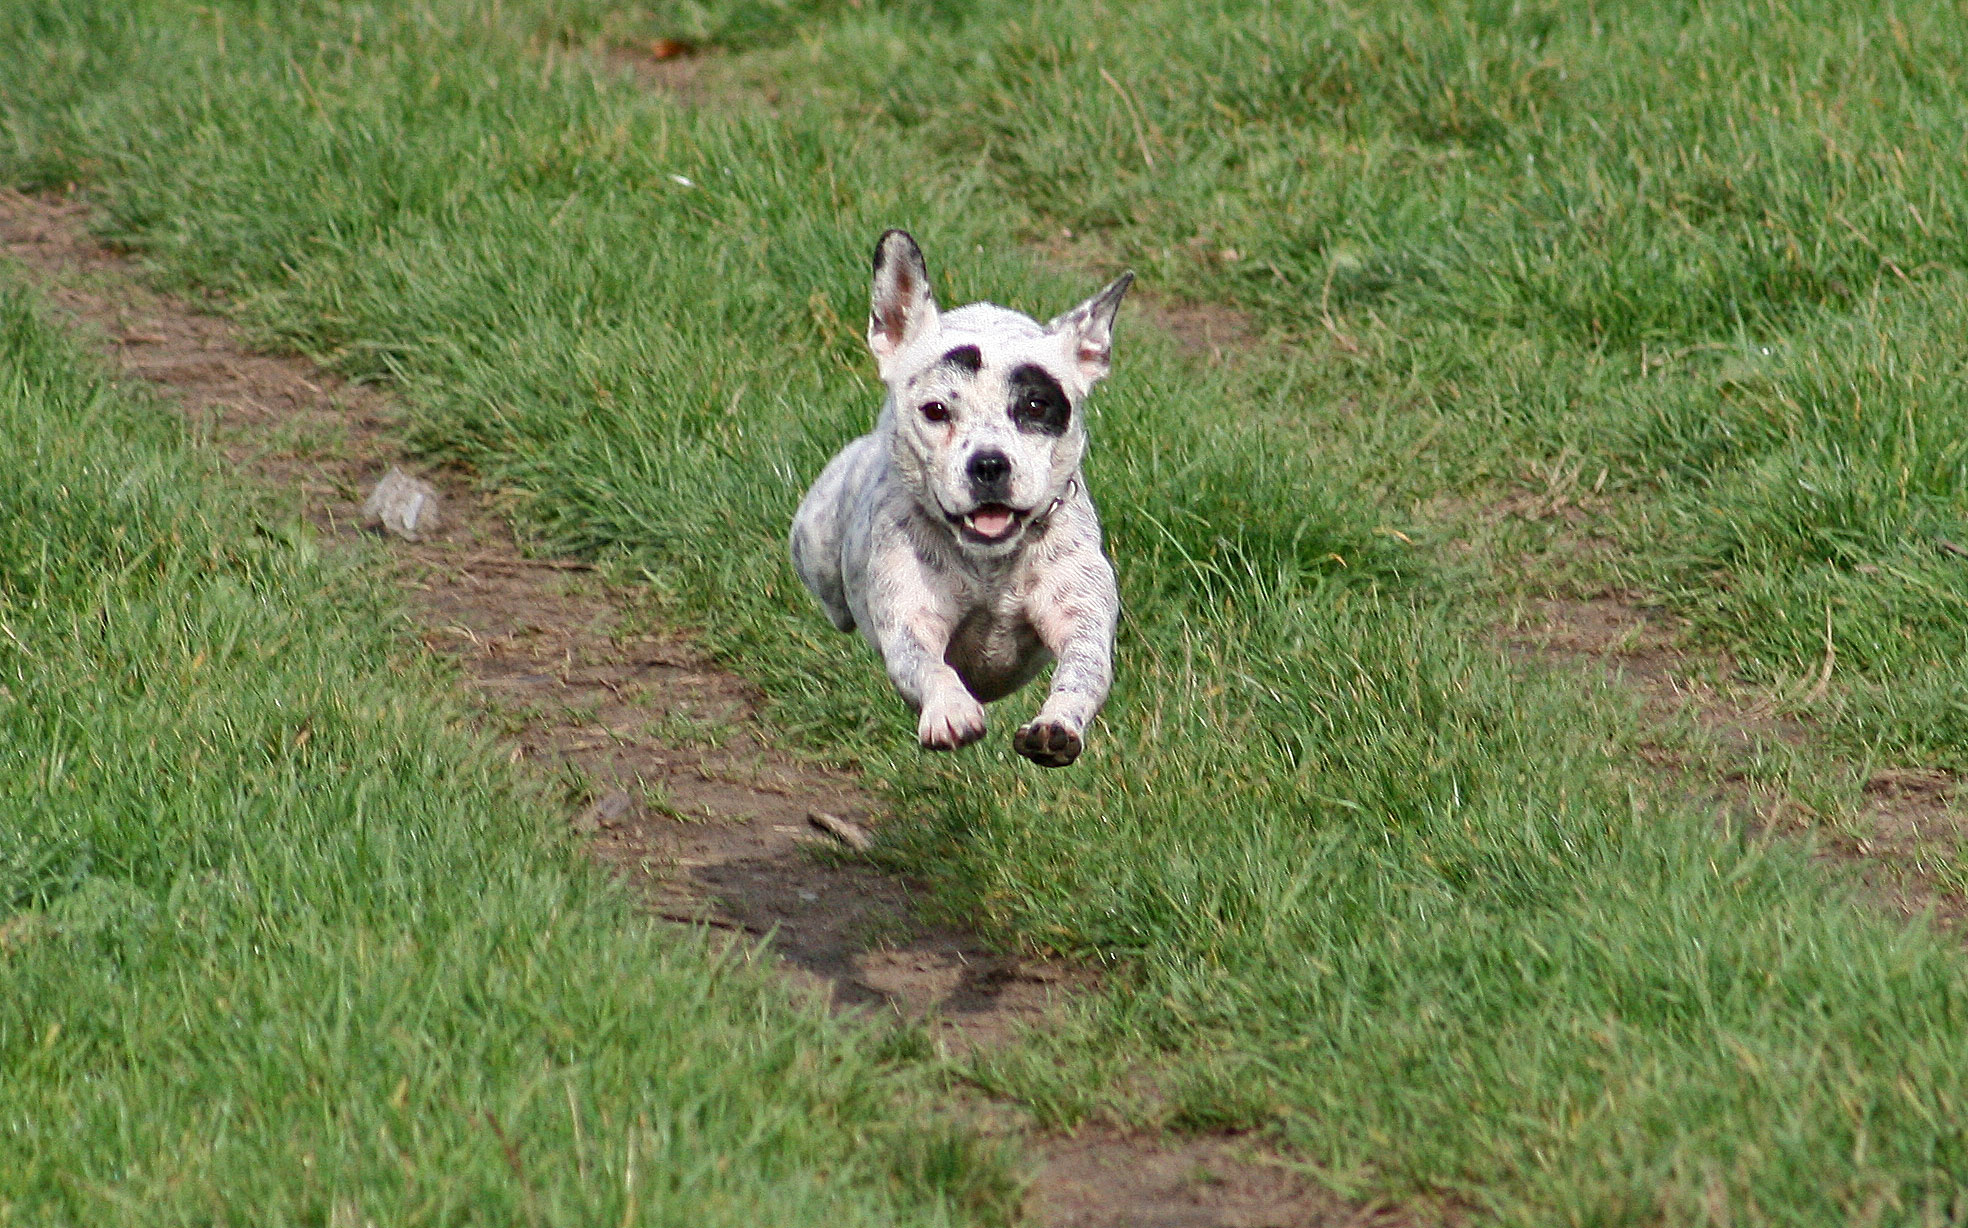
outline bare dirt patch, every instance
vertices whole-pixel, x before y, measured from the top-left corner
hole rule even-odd
[[[780,89],[769,81],[750,81],[735,68],[740,59],[717,47],[700,45],[677,39],[660,37],[651,39],[628,39],[606,42],[593,53],[596,63],[627,70],[638,85],[681,106],[693,108],[744,108],[774,111],[781,102]]]
[[[1254,318],[1248,313],[1219,304],[1179,301],[1151,293],[1143,296],[1143,308],[1155,325],[1172,336],[1185,350],[1218,363],[1259,343],[1261,334]]]
[[[1649,767],[1757,830],[1816,833],[1822,851],[1856,869],[1877,901],[1907,918],[1929,912],[1940,927],[1968,934],[1968,900],[1963,897],[1957,859],[1968,846],[1968,818],[1955,801],[1961,782],[1948,773],[1918,768],[1875,768],[1864,783],[1861,809],[1845,821],[1823,824],[1780,791],[1758,783],[1743,765],[1764,746],[1780,743],[1808,749],[1822,739],[1809,719],[1777,698],[1740,684],[1728,655],[1687,647],[1685,622],[1641,605],[1635,593],[1602,593],[1589,598],[1547,599],[1530,604],[1505,637],[1519,660],[1592,671],[1639,696],[1647,716],[1658,726],[1689,720],[1716,752],[1700,765],[1675,750],[1648,750]]]
[[[1379,1205],[1354,1206],[1310,1186],[1301,1178],[1231,1137],[1167,1140],[1088,1130],[1048,1146],[1030,1207],[1040,1222],[1060,1228],[1385,1228],[1414,1223],[1412,1217]]]
[[[632,72],[641,86],[672,97],[680,103],[691,104],[712,99],[716,94],[707,87],[708,65],[706,58],[694,49],[670,54],[662,46],[636,44],[617,47],[608,58]]]
[[[925,1022],[950,1052],[996,1043],[1035,1023],[1094,977],[1087,969],[1004,954],[965,930],[925,922],[915,886],[853,857],[809,820],[818,811],[879,831],[880,809],[852,776],[815,766],[774,745],[759,717],[756,690],[653,621],[634,593],[578,560],[529,557],[500,507],[460,473],[435,473],[443,516],[428,538],[392,545],[392,565],[427,649],[454,663],[488,724],[508,738],[514,755],[566,780],[569,816],[601,859],[638,887],[657,915],[763,942],[793,977],[842,1009],[888,1011]],[[86,203],[0,191],[0,247],[102,343],[123,374],[165,391],[244,477],[287,499],[330,540],[357,540],[363,496],[399,457],[397,408],[377,390],[349,384],[299,358],[254,352],[233,323],[145,287],[132,263],[88,235]],[[1032,1222],[1066,1228],[1287,1228],[1391,1222],[1374,1209],[1345,1205],[1258,1148],[1224,1139],[1165,1140],[1084,1129],[1075,1137],[1036,1136],[1018,1128],[1035,1164],[1026,1213]]]

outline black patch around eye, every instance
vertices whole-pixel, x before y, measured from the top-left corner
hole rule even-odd
[[[952,349],[943,355],[939,361],[939,365],[948,365],[959,369],[968,374],[974,375],[981,369],[982,361],[981,351],[977,345],[962,345]]]
[[[1012,421],[1023,431],[1054,436],[1063,435],[1071,418],[1071,404],[1061,384],[1043,368],[1032,364],[1024,364],[1012,370],[1008,381],[1011,397],[1009,412]]]

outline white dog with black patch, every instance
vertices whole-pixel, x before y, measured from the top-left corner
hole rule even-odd
[[[880,654],[895,688],[919,713],[918,738],[926,749],[955,750],[985,734],[984,704],[1012,694],[1056,659],[1048,696],[1035,718],[1016,730],[1014,749],[1036,763],[1057,768],[1074,762],[1110,687],[1119,596],[1080,468],[1086,444],[1083,407],[1090,390],[1109,370],[1113,319],[1133,276],[1124,274],[1092,298],[1043,326],[1022,314],[981,301],[943,314],[936,306],[922,253],[909,233],[890,229],[876,246],[868,341],[888,392],[874,431],[849,443],[826,467],[798,508],[791,532],[792,561],[838,630],[859,630]]]

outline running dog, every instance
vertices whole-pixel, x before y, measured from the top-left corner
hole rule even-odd
[[[1080,468],[1086,445],[1084,405],[1090,390],[1109,371],[1113,320],[1133,277],[1130,272],[1044,326],[1024,315],[983,301],[940,313],[921,251],[909,233],[890,229],[876,245],[868,341],[887,391],[874,431],[853,441],[834,457],[805,496],[792,523],[791,550],[796,570],[839,631],[859,630],[881,656],[894,687],[919,712],[918,739],[929,750],[954,750],[980,739],[986,731],[983,704],[1011,695],[1056,659],[1049,692],[1037,715],[1013,734],[1017,752],[1043,767],[1072,764],[1110,688],[1119,596]]]

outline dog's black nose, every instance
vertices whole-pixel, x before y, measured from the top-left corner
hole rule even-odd
[[[993,490],[1002,486],[1011,472],[1011,461],[1002,451],[988,450],[974,454],[968,462],[967,473],[972,484],[982,492]]]

